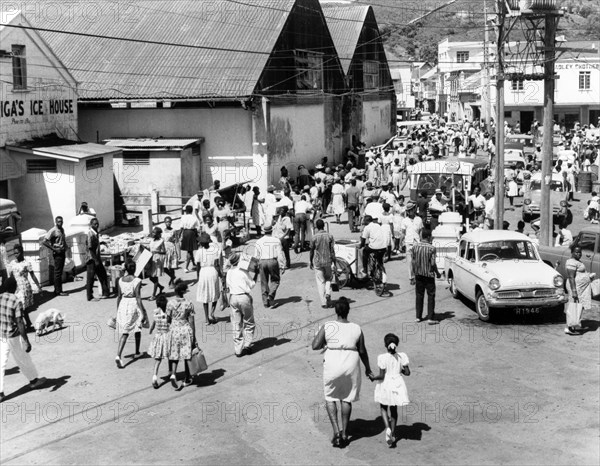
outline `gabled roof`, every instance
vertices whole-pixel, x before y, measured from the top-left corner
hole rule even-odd
[[[73,32],[68,34],[45,31],[40,33],[80,83],[80,100],[164,98],[168,99],[189,98],[241,98],[251,96],[296,0],[246,0],[239,2],[224,0],[199,1],[195,0],[181,0],[166,2],[132,0],[125,3],[99,2],[91,10],[86,2],[75,2],[68,17],[63,22],[48,14],[32,14],[28,18],[35,27]],[[44,4],[56,4],[55,0],[20,1],[25,12],[29,6],[35,11],[44,11]],[[85,36],[80,34],[88,34],[122,38],[130,41]],[[46,5],[49,11],[57,8]]]
[[[200,137],[201,138],[136,138],[110,139],[104,140],[105,145],[113,147],[117,147],[128,150],[159,150],[180,151],[188,147],[204,142],[204,138]]]
[[[338,55],[343,68],[344,74],[348,74],[352,59],[355,53],[363,26],[371,7],[366,5],[359,5],[330,3],[321,5]]]

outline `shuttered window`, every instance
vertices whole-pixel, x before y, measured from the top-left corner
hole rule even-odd
[[[96,169],[103,168],[103,161],[104,161],[103,157],[97,157],[99,158],[94,158],[86,160],[86,170],[91,170]]]
[[[26,161],[27,171],[28,174],[32,174],[48,172],[57,172],[57,161],[53,159],[45,160],[47,159],[31,159]]]
[[[22,90],[27,88],[27,75],[26,64],[25,45],[12,45],[11,49],[12,53],[13,84],[14,89]]]
[[[149,151],[123,151],[123,165],[150,165],[150,155]]]

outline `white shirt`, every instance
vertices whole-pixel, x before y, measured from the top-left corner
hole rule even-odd
[[[226,281],[227,286],[229,290],[232,295],[250,294],[251,290],[255,285],[255,281],[251,280],[247,273],[237,267],[233,267],[227,272]]]
[[[259,260],[277,259],[279,263],[280,269],[285,269],[285,259],[280,240],[272,236],[263,236],[255,242],[256,256]]]
[[[563,228],[559,230],[559,235],[557,235],[555,243],[555,247],[568,247],[572,244],[573,240],[573,238],[572,234],[568,229],[564,228]]]
[[[443,212],[447,211],[447,206],[442,204],[437,198],[437,196],[433,196],[429,203],[429,209],[430,211],[439,212]]]
[[[389,204],[392,205],[395,203],[396,199],[395,195],[392,192],[388,191],[382,191],[380,195],[380,199]]]
[[[295,214],[304,213],[304,214],[311,210],[312,206],[308,201],[301,200],[297,202],[296,203],[294,207]]]
[[[421,217],[416,216],[412,219],[408,217],[403,218],[401,225],[401,229],[405,235],[404,241],[407,246],[419,241],[420,237],[420,233],[423,228],[423,223]]]
[[[379,223],[372,222],[364,227],[361,237],[365,239],[366,244],[372,249],[384,249],[388,247],[389,241],[389,235],[386,235],[384,228]]]
[[[366,205],[364,212],[364,216],[369,215],[374,219],[381,219],[381,218],[383,214],[383,207],[381,203],[377,202],[370,202],[370,203]]]
[[[485,205],[485,213],[487,218],[493,218],[495,214],[495,201],[494,197],[489,198],[491,199],[486,200]]]
[[[200,227],[200,223],[198,219],[195,215],[191,214],[185,214],[181,217],[180,224],[180,228],[185,229],[199,229]]]
[[[293,209],[293,204],[294,206],[293,200],[288,197],[284,195],[276,204],[276,208],[283,207],[283,206],[288,207],[289,210]]]
[[[469,195],[468,199],[473,205],[474,209],[483,209],[485,208],[486,200],[484,196],[480,194],[477,196],[474,194],[470,196]]]

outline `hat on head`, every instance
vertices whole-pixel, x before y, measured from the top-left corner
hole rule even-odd
[[[273,227],[269,225],[267,225],[263,227],[264,234],[265,233],[271,233],[273,231]]]
[[[435,194],[443,194],[442,190],[440,189],[436,189],[435,192]]]
[[[309,185],[305,185],[303,188],[303,191],[310,191],[310,187]]]
[[[271,185],[269,187],[268,185],[267,192],[274,192],[275,190],[275,186]]]
[[[417,205],[414,201],[410,200],[406,205],[406,210],[411,210],[417,207]]]
[[[315,169],[319,170],[323,169],[323,165],[321,164],[319,164],[315,166]]]
[[[239,262],[241,258],[241,254],[236,252],[231,254],[228,259],[229,261],[232,266],[236,266]]]
[[[231,239],[227,239],[224,244],[224,248],[228,248],[232,247],[233,243]]]

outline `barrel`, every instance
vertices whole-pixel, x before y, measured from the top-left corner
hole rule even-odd
[[[528,3],[531,3],[531,7],[529,7],[533,10],[556,10],[557,8],[557,1],[555,0],[532,0]]]
[[[580,172],[578,175],[578,181],[579,191],[582,193],[591,193],[592,191],[592,172]]]

